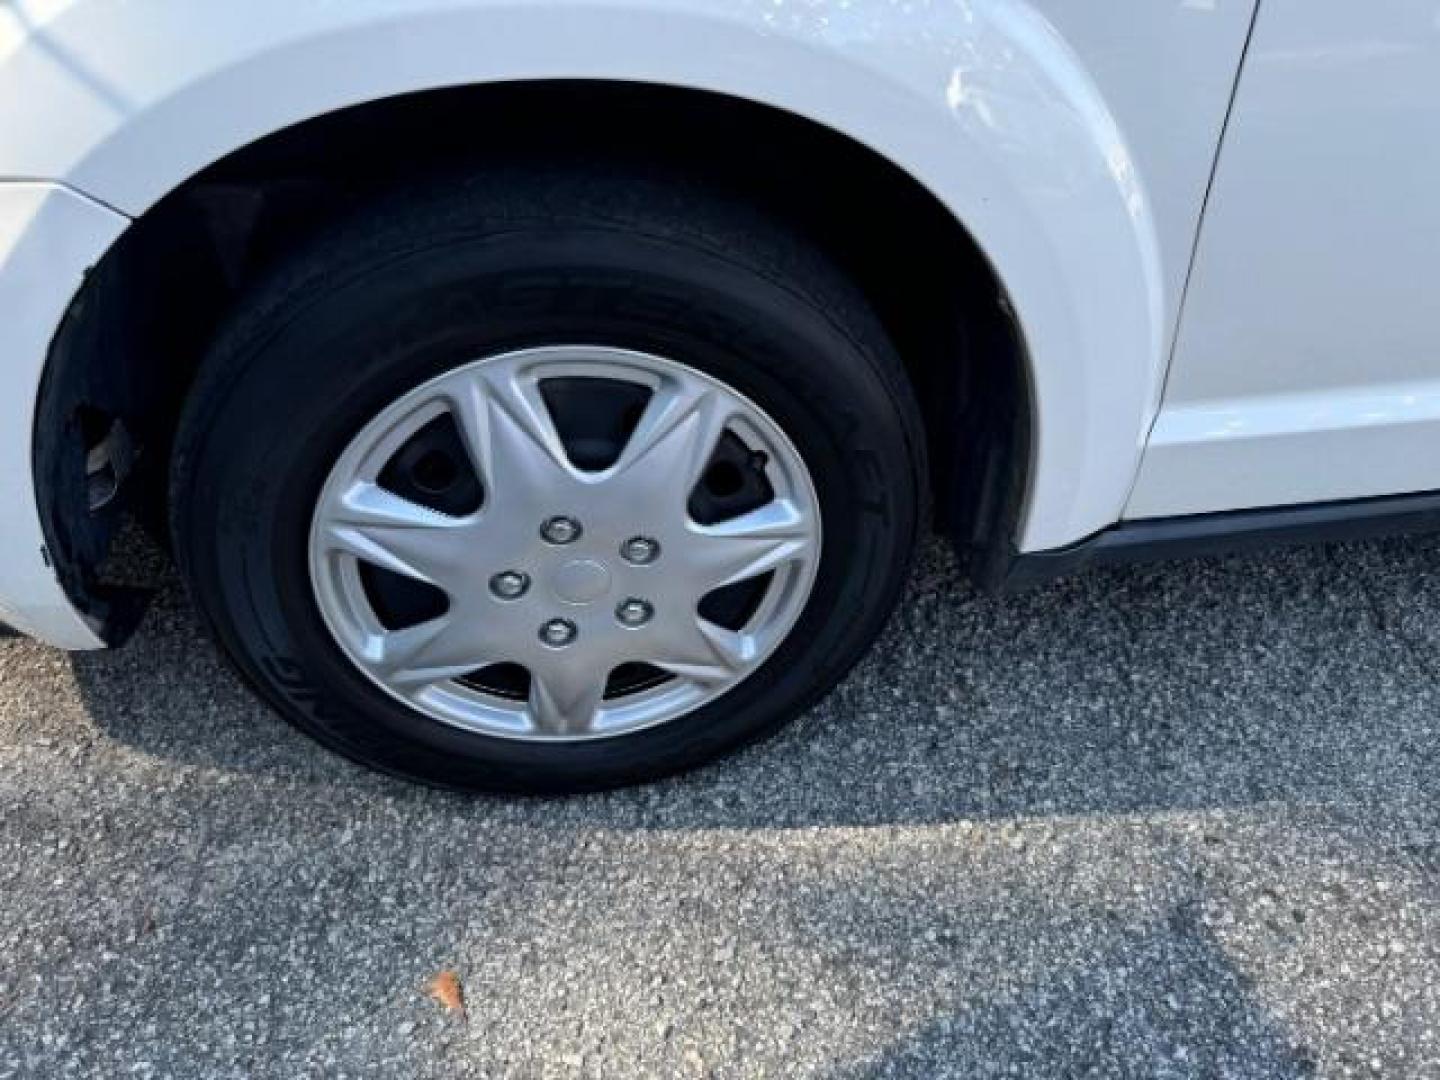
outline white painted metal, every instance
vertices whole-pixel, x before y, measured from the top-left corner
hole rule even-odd
[[[1440,488],[1440,206],[1440,6],[1430,0],[1264,0],[1226,141],[1197,257],[1165,403],[1126,516],[1139,518],[1391,494]]]
[[[70,604],[42,552],[44,543],[32,484],[32,417],[39,386],[39,365],[86,268],[115,240],[127,224],[125,218],[75,193],[48,183],[0,183],[0,620],[71,650],[100,647],[101,643],[94,629]]]

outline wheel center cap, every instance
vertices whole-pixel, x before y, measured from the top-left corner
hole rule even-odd
[[[554,593],[562,602],[579,605],[591,603],[605,595],[610,589],[612,577],[608,568],[600,562],[592,559],[573,559],[562,564],[550,575],[550,585]]]

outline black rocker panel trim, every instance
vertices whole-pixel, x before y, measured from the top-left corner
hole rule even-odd
[[[1277,547],[1440,532],[1440,491],[1413,494],[1125,522],[1068,548],[1015,555],[987,574],[981,584],[991,593],[1010,593],[1091,567],[1151,562],[1171,559],[1222,555]]]

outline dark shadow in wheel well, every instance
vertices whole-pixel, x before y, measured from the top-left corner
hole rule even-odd
[[[524,157],[642,161],[688,172],[784,217],[800,228],[860,285],[885,323],[911,375],[927,421],[936,524],[966,550],[999,552],[1011,539],[1028,475],[1029,405],[1022,345],[998,279],[962,225],[912,177],[845,135],[780,110],[712,93],[640,84],[564,81],[497,84],[430,91],[361,105],[299,124],[234,152],[190,180],[140,217],[89,276],[54,342],[37,415],[36,470],[49,549],[68,592],[80,606],[114,624],[116,595],[102,568],[113,534],[128,515],[163,528],[169,451],[187,388],[217,326],[238,295],[287,250],[363,202],[426,174]]]

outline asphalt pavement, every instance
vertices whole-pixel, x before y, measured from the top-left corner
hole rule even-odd
[[[872,656],[821,706],[775,740],[701,773],[644,789],[556,801],[458,797],[371,775],[320,750],[255,703],[217,659],[180,591],[157,562],[139,559],[133,574],[162,590],[136,641],[119,653],[67,656],[15,637],[0,638],[0,1077],[830,1077],[1193,1077],[1440,1076],[1440,541],[1421,539],[1095,573],[1001,602],[974,595],[939,544],[930,547],[903,608]],[[440,972],[453,974],[449,1006],[426,993]]]

